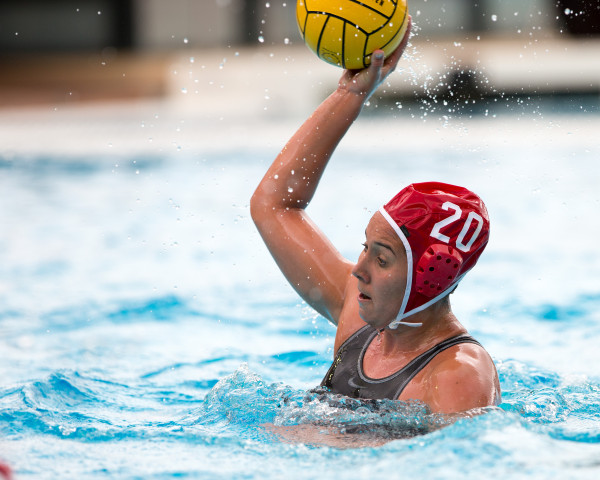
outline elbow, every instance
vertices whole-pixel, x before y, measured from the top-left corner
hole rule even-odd
[[[250,200],[250,209],[251,217],[256,225],[265,220],[270,215],[272,215],[277,208],[281,207],[280,202],[276,199],[277,195],[278,187],[276,180],[266,175],[259,184],[253,194]]]
[[[251,217],[253,221],[258,226],[262,220],[263,222],[268,212],[268,211],[273,209],[273,206],[268,203],[267,197],[264,193],[260,185],[259,185],[252,196],[250,200],[250,211]]]
[[[256,223],[259,216],[260,205],[260,201],[258,193],[258,189],[256,190],[252,196],[250,200],[250,213],[252,220]]]
[[[275,216],[280,212],[287,211],[303,210],[308,202],[303,201],[296,199],[290,194],[282,198],[278,192],[281,187],[272,179],[263,179],[254,192],[250,200],[250,210],[251,218],[260,229],[260,225],[270,221]]]

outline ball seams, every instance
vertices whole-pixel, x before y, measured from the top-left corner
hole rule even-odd
[[[404,25],[407,19],[408,12],[407,8],[404,13],[404,17],[403,17],[401,22],[400,23],[400,28],[397,30],[395,35],[386,43],[382,46],[379,48],[383,49],[389,44],[394,42],[397,37],[403,30],[402,26]]]
[[[345,68],[364,68],[370,64],[372,52],[377,49],[382,49],[389,55],[394,46],[399,43],[406,29],[407,18],[409,14],[404,1],[396,0],[388,0],[387,5],[381,4],[382,13],[372,1],[374,6],[367,5],[360,0],[347,0],[343,2],[331,4],[323,0],[298,0],[297,7],[298,26],[307,45],[324,61]],[[308,43],[306,34],[310,35],[313,43]],[[350,15],[346,14],[344,8],[350,8]],[[346,58],[347,53],[352,57]],[[403,18],[398,18],[399,13]],[[316,26],[315,21],[321,26]],[[402,10],[398,10],[402,4]],[[336,11],[325,11],[329,9]],[[366,19],[366,23],[361,18]],[[383,40],[384,44],[379,43]]]
[[[325,12],[318,10],[308,10],[305,3],[306,13],[306,18],[303,31],[302,29],[303,34],[306,28],[306,23],[311,15],[323,15],[341,20],[344,24],[348,23],[353,25],[356,29],[368,36],[372,35],[386,27],[387,23],[394,15],[396,13],[397,5],[398,4],[394,3],[394,9],[389,17],[380,12],[376,10],[366,6],[359,2],[354,0],[348,0],[365,7],[372,11],[378,15],[386,19],[381,26],[369,32],[364,29],[359,26],[361,25],[355,25],[342,16],[331,12]],[[402,25],[406,19],[407,11],[405,11],[405,15],[401,24]]]

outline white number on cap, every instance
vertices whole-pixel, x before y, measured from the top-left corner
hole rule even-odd
[[[457,238],[456,245],[458,249],[464,252],[468,252],[475,241],[479,235],[482,229],[483,225],[483,221],[482,217],[478,214],[474,212],[470,212],[464,225],[462,230]],[[466,235],[470,227],[473,220],[477,220],[478,224],[471,238],[466,245],[463,243],[465,235]]]
[[[483,220],[481,216],[474,212],[470,212],[456,241],[456,247],[463,252],[468,252],[479,235],[483,226]],[[430,236],[446,243],[450,243],[450,238],[440,232],[441,229],[459,220],[462,214],[461,208],[452,202],[446,202],[442,205],[442,209],[447,210],[454,210],[454,214],[447,218],[436,223],[431,231]],[[472,236],[466,244],[464,242],[466,236],[472,223],[475,219],[478,223],[478,224]]]
[[[449,237],[441,233],[440,229],[460,219],[462,211],[458,206],[450,202],[446,202],[442,205],[442,209],[447,210],[451,209],[455,211],[453,215],[435,224],[430,234],[430,236],[439,240],[445,243],[449,243],[450,239]]]

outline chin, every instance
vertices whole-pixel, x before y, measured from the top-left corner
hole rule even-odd
[[[378,314],[373,312],[366,312],[359,307],[358,313],[361,320],[375,329],[380,330],[386,328],[396,317],[386,320],[381,320],[382,317],[385,318],[385,315]]]
[[[372,317],[361,314],[359,314],[360,317],[365,323],[378,330],[380,330],[386,327],[391,323],[391,319],[389,322],[382,321]]]
[[[363,322],[372,326],[373,326],[374,321],[370,316],[365,314],[359,310],[359,316]]]

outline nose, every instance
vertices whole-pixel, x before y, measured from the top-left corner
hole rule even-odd
[[[368,283],[370,279],[365,263],[365,256],[364,252],[360,254],[357,263],[354,265],[351,274],[364,283]]]

